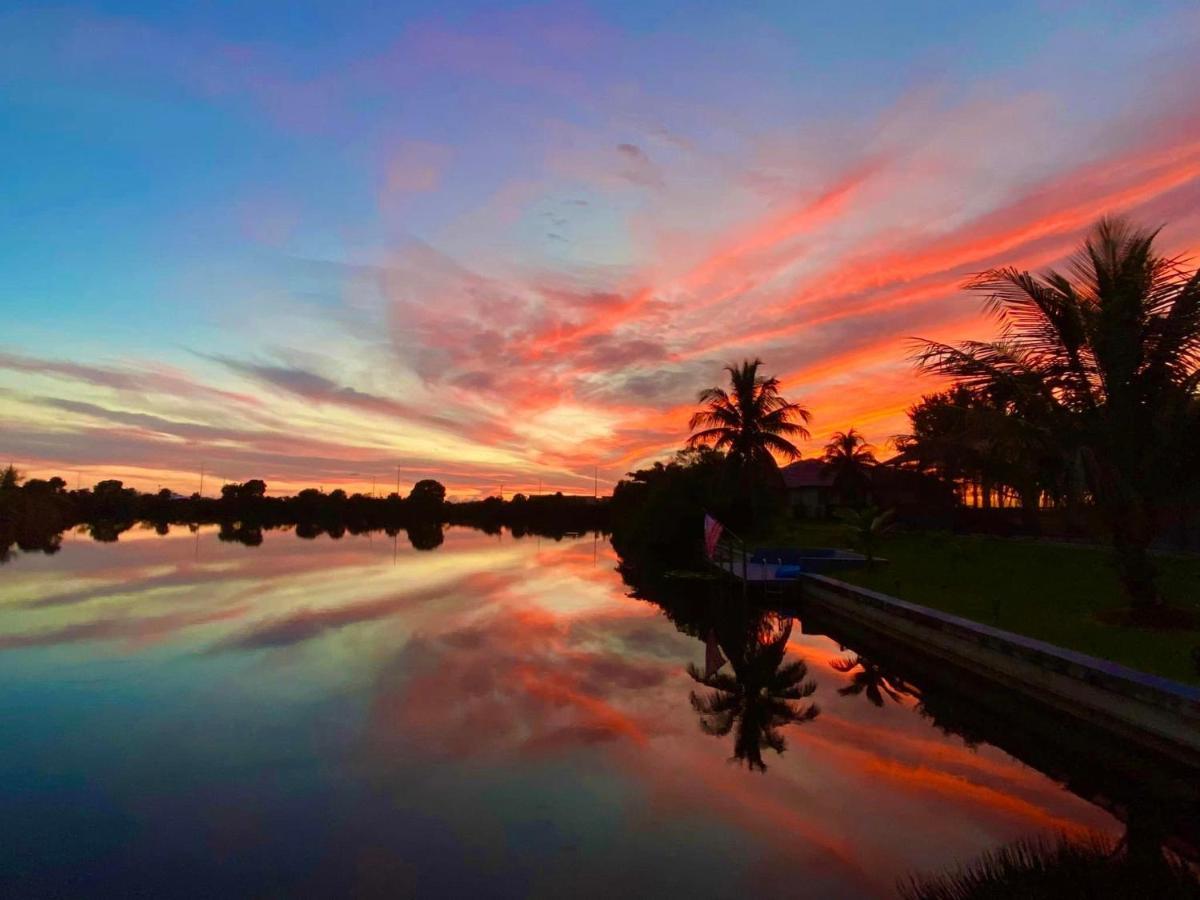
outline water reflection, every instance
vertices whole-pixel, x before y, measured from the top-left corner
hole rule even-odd
[[[53,555],[61,549],[62,539],[62,534],[58,532],[50,533],[25,533],[13,535],[9,540],[0,539],[0,566],[15,558],[18,553]]]
[[[425,551],[434,550],[444,542],[444,528],[434,521],[409,525],[406,529],[406,535],[412,547],[417,550]]]
[[[975,753],[996,746],[1061,783],[1070,791],[1111,812],[1124,828],[1118,847],[1142,858],[1156,858],[1163,850],[1193,862],[1200,861],[1200,782],[1194,769],[1165,755],[1159,755],[1089,723],[1066,716],[1061,712],[985,679],[843,621],[826,620],[811,610],[806,623],[814,630],[851,643],[872,661],[857,672],[877,671],[899,695],[896,702],[915,701],[914,711],[941,733],[956,738]]]
[[[229,543],[237,543],[250,547],[260,546],[263,542],[263,529],[257,525],[239,522],[222,521],[219,526],[218,540]],[[169,533],[169,527],[164,523],[157,523],[156,528],[157,533],[162,534]]]
[[[803,724],[816,718],[820,708],[814,703],[802,703],[817,690],[816,682],[808,679],[808,666],[803,659],[786,660],[786,650],[793,626],[790,618],[733,607],[733,611],[715,617],[712,633],[732,668],[732,675],[709,666],[702,672],[692,663],[686,670],[692,679],[710,690],[707,694],[689,693],[691,705],[699,715],[701,728],[705,733],[718,737],[734,734],[732,760],[744,763],[752,770],[765,771],[767,767],[761,754],[765,747],[781,755],[787,747],[782,730],[785,726]]]
[[[123,532],[133,527],[134,522],[101,521],[85,526],[89,535],[93,541],[104,543],[116,543]]]
[[[989,851],[972,861],[958,865],[945,872],[914,875],[899,882],[901,900],[986,900],[990,898],[1024,898],[1028,900],[1057,900],[1061,898],[1086,898],[1090,900],[1123,900],[1140,897],[1162,900],[1192,900],[1200,896],[1200,883],[1193,868],[1180,858],[1164,853],[1157,847],[1138,853],[1125,840],[1115,843],[1097,834],[1074,839],[1061,835],[1033,836]]]
[[[622,584],[610,546],[592,534],[558,541],[449,528],[437,535],[310,535],[264,530],[257,545],[236,527],[170,528],[166,536],[136,525],[112,545],[69,532],[55,556],[23,555],[4,570],[0,600],[0,808],[0,895],[59,895],[84,878],[95,895],[465,894],[497,895],[630,894],[893,896],[895,879],[912,870],[936,871],[1034,831],[1101,832],[1117,841],[1128,823],[1159,808],[1157,841],[1179,842],[1186,794],[1163,769],[1087,762],[1028,710],[998,712],[987,690],[810,616],[762,609],[707,582],[681,582],[663,591]],[[878,678],[881,706],[851,686]],[[861,662],[845,672],[831,663],[856,657]],[[975,736],[971,749],[955,728]]]
[[[832,637],[842,654],[852,645],[849,655],[829,655],[829,668],[846,679],[835,691],[838,697],[867,699],[870,708],[882,711],[889,705],[907,715],[914,713],[943,734],[958,740],[969,753],[982,755],[997,746],[1059,781],[1076,794],[1111,812],[1124,828],[1116,850],[1144,861],[1166,857],[1200,861],[1200,782],[1195,771],[1167,757],[1147,757],[1144,749],[1087,724],[1064,718],[1062,713],[931,657],[840,620],[825,619],[815,610],[797,609],[806,634]],[[732,659],[748,647],[772,647],[774,665],[782,666],[784,640],[777,644],[766,634],[792,631],[792,618],[748,602],[737,589],[720,584],[659,581],[647,584],[624,572],[637,595],[657,603],[680,630],[702,641],[709,623],[720,623],[718,645]],[[746,693],[730,679],[722,695],[691,699],[706,733],[730,733],[730,713]],[[1065,822],[1031,818],[1029,834],[1091,834]],[[761,748],[774,746],[771,740],[747,741],[743,752],[739,733],[735,758],[762,769]],[[720,680],[708,665],[706,672],[689,663],[689,675],[701,684]],[[842,733],[842,753],[853,753],[858,734]],[[1011,799],[978,794],[978,802],[1011,803]],[[793,665],[806,665],[793,645]],[[815,681],[806,682],[805,697],[816,691]],[[737,627],[743,628],[748,640],[739,640]],[[946,747],[936,750],[946,761]],[[938,780],[932,772],[919,777]]]
[[[915,697],[919,696],[916,688],[908,684],[901,676],[887,671],[880,665],[858,654],[853,654],[849,657],[832,660],[829,665],[838,672],[851,675],[850,683],[838,689],[838,693],[843,696],[863,696],[876,707],[883,707],[885,697],[898,704],[903,696]]]

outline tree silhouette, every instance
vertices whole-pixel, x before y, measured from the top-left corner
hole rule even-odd
[[[433,479],[424,479],[417,482],[413,487],[408,496],[408,501],[411,507],[416,511],[423,514],[432,514],[438,512],[444,503],[446,494],[445,486]]]
[[[918,341],[918,363],[929,371],[954,377],[964,386],[1010,398],[1023,417],[1047,429],[1065,454],[1079,456],[1092,495],[1109,523],[1121,581],[1134,605],[1143,608],[1162,604],[1148,550],[1157,533],[1160,510],[1194,474],[1200,414],[1195,392],[1200,384],[1200,271],[1187,272],[1180,261],[1162,257],[1153,249],[1157,231],[1138,229],[1123,219],[1104,219],[1096,225],[1064,273],[1051,270],[1038,277],[1011,267],[988,270],[967,285],[987,296],[987,307],[1003,327],[999,341],[967,341],[956,345]]]
[[[843,673],[854,673],[849,684],[837,690],[841,696],[853,696],[864,695],[874,706],[883,707],[885,696],[895,702],[900,702],[902,696],[918,696],[917,690],[898,675],[885,671],[882,667],[857,654],[850,657],[837,659],[830,662],[831,668]]]
[[[785,661],[787,642],[793,626],[790,618],[784,627],[774,629],[775,634],[765,633],[761,628],[752,630],[740,640],[726,640],[720,644],[733,669],[732,675],[720,671],[707,676],[690,663],[687,670],[693,680],[711,690],[704,696],[691,692],[689,701],[698,714],[701,730],[716,737],[734,733],[734,748],[731,760],[743,763],[751,770],[765,771],[767,767],[763,759],[764,746],[780,754],[786,750],[786,742],[781,729],[788,724],[802,724],[817,717],[820,708],[815,704],[800,702],[814,694],[817,684],[808,679],[807,664],[802,660]]]
[[[232,543],[239,543],[249,547],[256,547],[262,545],[264,537],[262,529],[259,525],[251,523],[222,521],[219,526],[218,539],[223,542]]]
[[[411,546],[416,550],[423,551],[434,550],[444,542],[444,532],[441,524],[434,522],[418,522],[407,525],[406,534]]]
[[[900,457],[897,461],[924,471],[932,470],[947,480],[967,479],[979,485],[983,507],[990,507],[994,487],[1008,487],[1020,498],[1025,528],[1033,533],[1039,530],[1038,510],[1043,494],[1067,501],[1072,510],[1082,498],[1082,480],[1078,475],[1078,462],[1049,427],[1045,417],[1026,409],[1023,396],[1005,396],[989,389],[970,388],[960,383],[948,391],[925,396],[908,410],[912,433],[894,438]]]
[[[756,359],[724,367],[729,376],[730,391],[716,386],[701,391],[697,397],[704,406],[689,419],[689,447],[708,445],[725,452],[728,464],[750,502],[752,519],[757,502],[756,495],[768,476],[778,473],[776,455],[792,461],[801,455],[791,438],[807,439],[811,436],[805,425],[811,418],[810,412],[799,404],[787,401],[779,394],[779,379],[758,374],[763,361]]]
[[[872,505],[861,509],[843,509],[837,511],[837,517],[846,524],[848,535],[853,544],[866,558],[868,565],[872,564],[881,541],[894,527],[894,510],[880,510]]]
[[[242,483],[232,483],[223,485],[221,489],[222,500],[253,500],[260,499],[265,496],[267,485],[260,479],[252,479]]]
[[[23,475],[11,464],[0,471],[0,491],[15,490],[20,484],[23,479]]]
[[[834,432],[823,450],[824,469],[832,475],[833,483],[845,501],[856,506],[866,497],[870,483],[870,470],[876,463],[873,448],[856,429],[852,428],[845,432]]]

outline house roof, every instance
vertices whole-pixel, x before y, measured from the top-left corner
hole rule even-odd
[[[785,485],[788,489],[832,487],[832,474],[826,471],[823,461],[816,459],[796,461],[782,468],[781,472]]]

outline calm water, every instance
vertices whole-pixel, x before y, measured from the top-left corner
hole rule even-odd
[[[271,532],[258,548],[223,542],[207,529],[128,532],[112,545],[69,534],[56,556],[24,555],[0,569],[0,894],[35,896],[63,892],[165,896],[363,895],[614,896],[677,892],[692,896],[891,896],[897,875],[945,866],[1003,842],[1046,829],[1122,831],[1115,817],[985,741],[974,746],[932,724],[930,710],[902,689],[874,698],[862,665],[843,673],[830,664],[854,654],[797,621],[712,610],[711,599],[669,609],[630,596],[604,539],[518,539],[452,528],[435,551],[415,551],[403,535],[306,540]],[[743,721],[723,736],[706,734],[688,695],[708,693],[687,672],[689,662],[703,670],[709,648],[734,659],[754,695],[774,678],[815,682],[815,692],[791,707],[820,706],[816,719],[776,727],[787,748],[778,755]],[[749,769],[757,745],[767,770]],[[795,680],[795,660],[807,662],[807,678]]]

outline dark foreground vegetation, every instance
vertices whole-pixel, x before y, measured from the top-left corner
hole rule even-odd
[[[223,486],[221,497],[180,497],[168,491],[141,493],[114,480],[100,482],[90,489],[68,491],[62,478],[23,480],[12,466],[0,473],[0,564],[17,552],[56,553],[64,530],[83,527],[97,541],[111,542],[139,522],[149,523],[165,534],[170,525],[218,524],[221,539],[253,546],[261,543],[266,530],[289,527],[301,538],[332,537],[383,530],[392,535],[404,529],[417,549],[431,549],[441,544],[443,524],[466,525],[497,534],[503,526],[519,536],[526,533],[558,537],[585,531],[607,530],[607,501],[559,494],[528,497],[519,493],[507,501],[494,497],[472,502],[448,502],[442,484],[432,480],[418,481],[406,498],[394,493],[385,498],[308,489],[290,497],[268,497],[266,484],[261,479]]]

